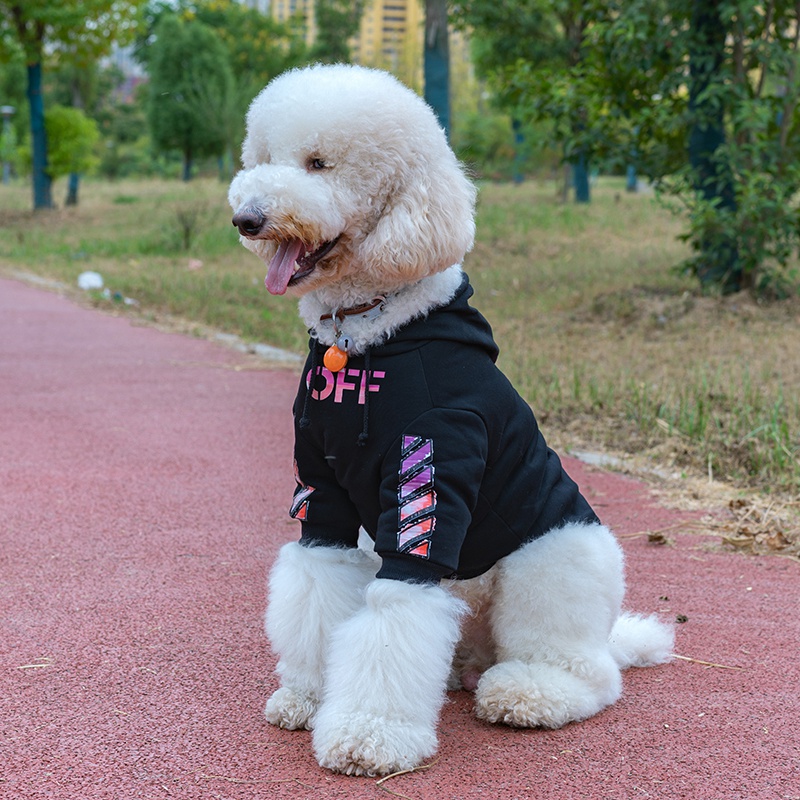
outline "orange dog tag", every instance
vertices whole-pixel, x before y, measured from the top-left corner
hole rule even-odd
[[[348,354],[334,344],[328,348],[323,358],[324,365],[330,372],[335,373],[339,371],[345,367],[348,361]]]

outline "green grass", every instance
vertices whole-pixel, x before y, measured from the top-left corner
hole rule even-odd
[[[621,180],[603,179],[595,190],[591,206],[561,205],[553,183],[481,185],[476,246],[464,264],[477,291],[474,302],[491,322],[501,349],[500,365],[534,408],[545,432],[561,444],[639,454],[684,472],[707,475],[769,492],[800,492],[800,312],[797,299],[763,306],[746,296],[718,299],[698,296],[695,284],[673,268],[689,254],[677,238],[682,223],[650,196],[626,194]],[[264,264],[238,244],[226,200],[226,186],[209,179],[187,184],[160,181],[84,182],[80,207],[35,214],[29,211],[31,190],[23,185],[0,186],[0,269],[36,273],[74,286],[79,273],[89,268],[101,273],[110,289],[140,302],[135,312],[154,319],[169,315],[302,353],[307,337],[292,300],[272,297],[263,289]]]
[[[80,206],[36,213],[31,212],[28,190],[20,185],[0,189],[0,260],[5,268],[29,272],[75,286],[79,273],[90,269],[100,272],[110,290],[137,300],[145,316],[171,315],[234,333],[248,340],[265,342],[300,351],[308,340],[292,303],[269,296],[263,287],[263,265],[239,245],[237,235],[231,224],[225,186],[214,180],[198,180],[189,184],[147,180],[115,184],[83,182]]]

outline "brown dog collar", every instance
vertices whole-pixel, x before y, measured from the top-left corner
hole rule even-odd
[[[320,321],[332,320],[335,316],[338,321],[342,321],[348,316],[355,316],[367,313],[379,307],[381,309],[373,316],[377,316],[383,309],[386,299],[384,296],[380,296],[369,302],[352,307],[344,309],[339,308],[332,312],[324,314],[320,317]]]

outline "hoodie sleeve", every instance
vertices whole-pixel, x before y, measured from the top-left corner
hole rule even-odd
[[[318,448],[297,430],[295,445],[295,479],[297,484],[290,509],[290,516],[302,522],[301,544],[308,545],[333,546],[353,548],[357,546],[360,518],[345,489],[340,486],[332,469]]]
[[[407,427],[389,449],[383,461],[381,481],[381,507],[375,549],[384,561],[377,577],[428,582],[437,582],[456,573],[462,546],[476,506],[488,453],[487,430],[481,417],[470,411],[437,408],[423,414]]]

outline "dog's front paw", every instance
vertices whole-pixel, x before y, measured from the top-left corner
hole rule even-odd
[[[316,755],[320,765],[333,771],[349,775],[374,776],[391,774],[398,771],[411,769],[418,766],[436,751],[437,745],[435,730],[404,720],[392,720],[361,713],[334,715],[326,715],[322,711],[315,724],[313,738]]]
[[[308,693],[286,687],[281,687],[270,697],[266,704],[265,713],[268,722],[282,728],[293,730],[311,727],[310,721],[318,706],[318,701],[316,697]]]

